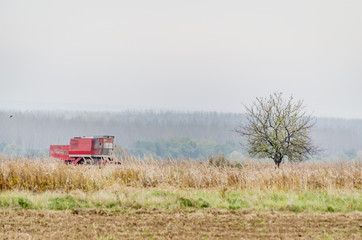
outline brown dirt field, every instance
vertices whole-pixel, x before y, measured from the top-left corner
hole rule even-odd
[[[33,210],[16,210],[3,207],[0,211],[0,239],[124,239],[362,239],[362,213],[354,213],[344,214],[340,213],[312,214],[289,214],[277,212],[259,212],[248,210],[234,211],[206,210],[191,212],[180,211],[171,213],[159,210],[142,210],[112,213],[106,210],[47,211]]]

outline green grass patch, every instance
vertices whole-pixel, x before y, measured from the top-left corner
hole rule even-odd
[[[91,193],[86,193],[79,191],[67,193],[53,192],[35,193],[23,191],[8,191],[0,192],[0,207],[10,208],[57,210],[88,209],[106,208],[112,210],[128,210],[144,208],[149,209],[157,208],[171,211],[179,209],[205,209],[209,208],[230,210],[247,209],[266,211],[270,210],[296,213],[307,212],[347,212],[362,211],[362,191],[339,192],[313,191],[295,192],[271,191],[267,192],[259,191],[248,191],[244,190],[240,191],[218,190],[177,190],[171,191],[167,190],[141,189],[129,189],[122,192],[103,191]]]
[[[21,208],[30,209],[32,206],[32,202],[26,198],[19,197],[18,199],[17,197],[17,202]]]
[[[0,207],[11,207],[16,208],[31,209],[33,208],[33,204],[30,200],[25,197],[3,197],[5,198],[0,198]]]
[[[196,208],[200,209],[210,207],[210,203],[206,201],[202,198],[194,199],[190,199],[182,197],[179,197],[177,200],[177,202],[181,208]]]
[[[66,210],[78,208],[89,208],[89,204],[87,200],[77,199],[71,196],[67,195],[64,197],[57,197],[53,199],[50,200],[48,204],[48,208],[54,210]]]

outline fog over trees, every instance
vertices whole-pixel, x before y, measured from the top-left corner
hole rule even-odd
[[[48,149],[50,144],[69,144],[70,137],[79,136],[108,135],[115,135],[115,144],[132,151],[146,141],[153,142],[157,141],[162,142],[184,138],[200,140],[211,140],[216,144],[225,146],[227,142],[229,150],[231,145],[237,147],[241,139],[233,130],[245,120],[245,116],[241,114],[206,112],[181,112],[163,111],[159,112],[151,111],[128,111],[116,113],[112,112],[80,112],[34,111],[16,112],[0,111],[0,153],[6,146],[10,152],[11,147],[15,149],[20,147],[24,149]],[[352,120],[329,118],[317,118],[317,123],[313,130],[312,135],[313,141],[323,149],[322,157],[336,156],[354,158],[362,147],[362,120]]]

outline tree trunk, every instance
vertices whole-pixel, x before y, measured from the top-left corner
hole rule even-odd
[[[275,158],[274,162],[275,160],[275,163],[279,169],[281,163],[283,159],[283,156],[279,156],[281,157]]]

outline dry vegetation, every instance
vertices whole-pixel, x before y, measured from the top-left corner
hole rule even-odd
[[[0,239],[180,239],[360,239],[362,223],[362,162],[355,162],[326,164],[314,163],[284,164],[278,170],[273,163],[247,161],[243,163],[230,162],[222,157],[215,157],[206,162],[191,160],[156,160],[150,157],[140,158],[127,156],[120,159],[123,165],[92,166],[86,165],[74,166],[50,159],[0,159]]]
[[[219,167],[204,162],[192,160],[167,160],[161,161],[146,157],[142,159],[129,156],[121,160],[123,164],[121,167],[113,165],[105,166],[70,166],[58,161],[48,159],[31,161],[27,159],[0,159],[0,190],[27,190],[35,192],[51,191],[58,190],[62,191],[81,190],[86,192],[107,189],[117,190],[126,187],[144,188],[155,187],[159,188],[200,189],[206,189],[225,188],[237,190],[275,190],[279,191],[336,190],[361,190],[362,184],[362,162],[337,163],[329,164],[315,163],[283,164],[279,170],[271,163],[265,163],[245,162],[238,167],[223,166]]]

